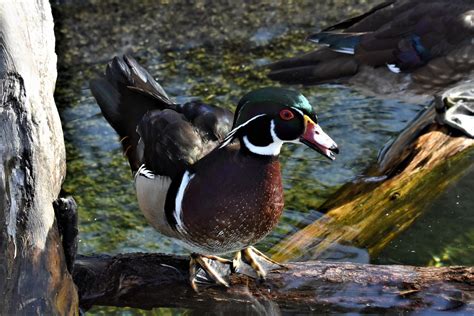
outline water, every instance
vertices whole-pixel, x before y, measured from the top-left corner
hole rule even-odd
[[[185,101],[192,97],[232,109],[243,94],[257,87],[276,84],[267,79],[260,65],[313,48],[302,40],[307,34],[352,13],[358,13],[367,8],[365,2],[356,0],[315,2],[250,1],[243,4],[223,1],[212,6],[206,1],[197,1],[187,5],[174,1],[123,3],[109,0],[100,2],[91,0],[55,6],[60,74],[56,95],[66,139],[68,173],[64,188],[65,193],[72,194],[78,202],[80,218],[80,237],[79,252],[84,254],[147,251],[182,254],[186,251],[148,226],[136,203],[129,169],[115,133],[103,118],[88,88],[88,81],[102,72],[107,61],[116,54],[130,53],[151,73],[176,100]],[[319,216],[316,208],[342,185],[360,174],[375,161],[380,148],[391,139],[422,109],[423,105],[405,103],[395,100],[385,100],[368,97],[343,86],[326,85],[314,87],[299,88],[317,110],[323,129],[340,145],[341,153],[335,162],[331,162],[303,146],[289,145],[284,148],[281,159],[286,201],[285,212],[278,226],[258,247],[267,251],[284,238],[310,223]],[[354,257],[331,258],[365,262],[414,264],[419,265],[474,264],[473,186],[473,168],[469,168],[460,182],[433,201],[423,216],[410,228],[396,237],[377,257],[369,258],[364,251],[345,246],[343,253],[355,253]],[[136,310],[95,307],[90,314],[114,313],[123,315],[146,313]],[[180,310],[158,309],[150,314],[181,314]]]
[[[373,263],[390,264],[400,264],[441,266],[446,265],[473,265],[474,241],[474,217],[471,213],[474,209],[472,194],[474,186],[474,165],[471,165],[457,184],[449,188],[435,200],[431,204],[430,209],[407,230],[400,235],[394,240],[381,252],[377,258],[373,258]]]

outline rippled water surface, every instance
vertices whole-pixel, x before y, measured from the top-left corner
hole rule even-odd
[[[192,97],[233,109],[240,96],[254,88],[274,84],[267,79],[261,66],[271,61],[312,49],[311,45],[303,41],[306,35],[342,17],[360,12],[372,3],[360,0],[285,2],[281,1],[211,2],[141,1],[123,2],[90,0],[77,2],[61,1],[55,8],[60,75],[56,95],[66,137],[68,174],[64,189],[65,193],[72,194],[78,202],[80,215],[80,254],[145,251],[183,253],[187,252],[148,226],[136,203],[129,169],[114,131],[105,121],[88,88],[88,81],[105,70],[105,63],[116,54],[128,53],[136,57],[177,101],[185,101]],[[355,177],[376,160],[378,151],[404,127],[425,106],[369,97],[343,86],[327,85],[315,87],[299,87],[319,113],[321,124],[325,130],[340,146],[341,153],[333,164],[304,146],[287,145],[281,157],[285,191],[286,210],[277,228],[258,247],[267,251],[284,238],[318,218],[317,207],[342,185]],[[369,258],[365,251],[344,246],[356,255],[352,260],[423,265],[474,264],[473,168],[469,168],[460,182],[433,201],[422,217],[410,228],[398,236],[375,258]],[[94,308],[92,312],[99,314],[113,311],[109,309]],[[173,314],[181,311],[160,309],[163,314]],[[121,310],[114,313],[136,313],[130,310]]]

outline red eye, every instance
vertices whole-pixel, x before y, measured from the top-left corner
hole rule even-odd
[[[280,115],[281,119],[286,120],[290,120],[294,118],[294,116],[293,112],[287,109],[284,109],[280,111]]]

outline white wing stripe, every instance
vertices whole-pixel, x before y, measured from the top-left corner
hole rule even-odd
[[[145,163],[144,165],[143,163],[137,171],[135,175],[135,181],[138,175],[143,176],[149,179],[154,179],[155,177],[154,173],[150,170],[146,169]]]
[[[393,64],[387,64],[387,67],[391,72],[396,73],[397,73],[397,74],[401,72],[400,68],[397,65]]]
[[[229,144],[231,142],[234,135],[239,129],[245,126],[251,122],[252,121],[258,118],[267,115],[265,114],[262,114],[255,116],[238,126],[228,133],[223,142],[219,147],[220,148],[222,148]]]

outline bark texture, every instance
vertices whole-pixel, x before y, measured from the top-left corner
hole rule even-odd
[[[292,263],[287,265],[288,269],[275,270],[268,274],[266,281],[262,283],[240,274],[234,274],[230,276],[231,288],[215,287],[202,288],[198,294],[191,289],[188,280],[188,259],[158,254],[146,254],[134,253],[114,256],[81,257],[77,260],[74,271],[74,277],[79,289],[81,304],[86,309],[92,305],[130,306],[148,309],[156,307],[176,307],[216,313],[240,312],[276,315],[283,311],[297,311],[301,313],[350,312],[451,311],[474,312],[474,268],[460,267],[447,267],[443,268],[402,266],[380,266],[364,264],[319,262]]]
[[[33,1],[2,1],[0,8],[0,315],[23,314],[73,314],[77,312],[77,294],[71,277],[66,268],[60,237],[54,219],[53,202],[58,196],[65,174],[65,152],[60,119],[54,102],[53,95],[57,73],[53,22],[50,5],[47,0]]]

